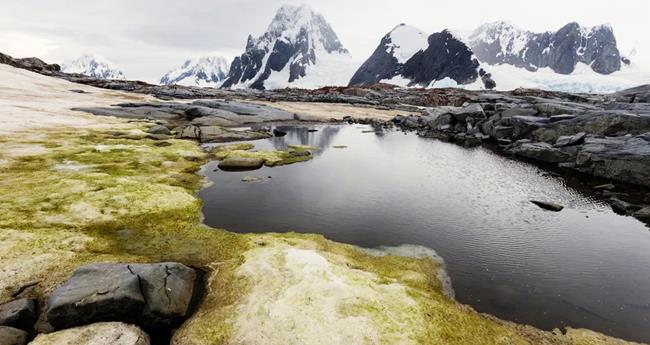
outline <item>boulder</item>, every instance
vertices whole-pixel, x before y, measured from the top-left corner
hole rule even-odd
[[[533,143],[525,142],[517,142],[508,151],[508,152],[518,156],[534,159],[540,161],[551,163],[558,163],[566,161],[571,157],[568,154],[556,148],[547,143],[541,143],[537,142]]]
[[[140,279],[129,269],[128,265],[116,264],[95,264],[78,268],[64,284],[52,292],[48,300],[47,318],[49,322],[55,329],[59,329],[101,321],[136,321],[145,306],[145,299],[140,289]]]
[[[31,330],[37,318],[36,307],[36,302],[32,299],[23,298],[0,305],[0,326],[6,326],[18,328],[26,330]]]
[[[650,142],[644,140],[640,138],[628,136],[624,137],[608,137],[602,138],[598,137],[586,136],[584,144],[580,145],[576,157],[576,165],[577,169],[595,176],[603,177],[623,182],[647,186],[650,187]]]
[[[160,125],[155,125],[148,130],[148,133],[155,135],[171,135],[171,131],[167,127]]]
[[[184,139],[201,140],[201,128],[197,126],[191,125],[190,125],[180,128],[180,129],[178,133],[177,138]]]
[[[646,219],[650,219],[650,206],[646,206],[642,208],[634,213],[634,216],[638,218]]]
[[[230,171],[255,170],[259,169],[263,166],[264,160],[260,158],[234,157],[229,157],[219,162],[218,167],[223,170]]]
[[[567,136],[560,136],[557,140],[555,144],[555,147],[564,147],[569,146],[578,145],[583,143],[587,134],[585,133],[587,132],[580,132],[578,133],[573,135]]]
[[[189,312],[190,304],[194,295],[194,289],[197,277],[196,271],[180,263],[168,262],[169,263],[151,264],[137,264],[129,266],[131,271],[140,278],[140,286],[146,302],[142,315],[148,325],[168,324],[179,319],[187,317]]]
[[[179,263],[157,263],[155,264],[95,264],[78,268],[62,286],[53,291],[48,300],[47,319],[54,328],[58,329],[103,321],[143,322],[149,325],[168,324],[187,315],[196,280],[196,271]]]
[[[564,207],[560,205],[555,203],[542,201],[534,200],[530,200],[530,202],[534,204],[543,209],[551,211],[557,212],[561,211]]]
[[[105,322],[103,323],[96,323],[81,327],[67,329],[47,334],[39,334],[29,345],[133,345],[149,345],[150,341],[149,337],[146,333],[136,326],[118,322]]]
[[[631,209],[633,205],[617,198],[610,198],[610,203],[614,212],[618,214],[625,215],[629,214],[628,213]]]
[[[29,337],[28,333],[20,329],[4,326],[0,326],[0,345],[23,345],[27,344]]]

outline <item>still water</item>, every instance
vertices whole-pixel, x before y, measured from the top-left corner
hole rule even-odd
[[[317,126],[318,132],[308,132],[308,127],[290,127],[286,137],[253,142],[257,149],[283,149],[288,144],[314,145],[320,148],[310,162],[248,172],[216,172],[216,163],[208,164],[207,175],[214,184],[200,192],[206,224],[239,232],[278,232],[291,231],[319,233],[332,240],[368,247],[415,244],[431,248],[444,258],[458,300],[482,312],[547,329],[558,327],[585,327],[630,340],[650,342],[650,232],[646,225],[633,218],[615,215],[605,202],[583,188],[561,178],[544,174],[533,165],[502,157],[482,148],[469,149],[400,132],[364,133],[369,127],[354,125]],[[565,209],[557,213],[543,210],[530,203],[531,198],[564,204]],[[243,176],[263,176],[265,181],[256,183],[240,182]],[[332,148],[337,145],[348,145],[345,149]]]

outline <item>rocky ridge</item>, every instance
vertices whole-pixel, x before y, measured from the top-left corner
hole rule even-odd
[[[617,42],[612,27],[607,25],[602,25],[589,28],[581,26],[574,22],[567,24],[555,32],[535,33],[520,29],[506,22],[496,22],[485,24],[476,29],[469,37],[469,45],[480,61],[491,65],[502,64],[509,64],[532,71],[547,67],[560,74],[571,74],[578,63],[586,64],[594,71],[601,74],[610,74],[621,69],[622,61],[629,62],[622,58],[617,46]]]

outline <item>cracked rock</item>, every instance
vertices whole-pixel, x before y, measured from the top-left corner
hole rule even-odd
[[[196,271],[179,263],[157,263],[153,264],[95,264],[82,267],[76,270],[70,279],[52,293],[48,301],[47,317],[50,324],[56,329],[64,328],[104,321],[141,322],[147,325],[169,324],[187,316],[196,281]]]

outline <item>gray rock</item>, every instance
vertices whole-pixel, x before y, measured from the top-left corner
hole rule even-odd
[[[632,206],[633,205],[629,203],[621,200],[617,198],[611,198],[610,201],[613,211],[619,214],[624,215],[628,214],[628,212]]]
[[[148,133],[156,135],[171,135],[171,131],[167,127],[160,125],[155,125],[148,130]]]
[[[53,291],[48,300],[47,320],[56,329],[64,328],[101,321],[135,321],[139,316],[146,303],[140,288],[140,279],[131,271],[127,265],[115,264],[96,264],[82,267],[76,270],[70,279],[65,282],[62,286]]]
[[[189,126],[182,127],[178,134],[177,133],[177,138],[184,139],[201,140],[201,128],[193,125],[187,125]]]
[[[518,156],[529,158],[550,163],[558,163],[567,161],[570,157],[568,154],[546,143],[534,142],[536,143],[516,143],[507,151]]]
[[[585,132],[581,132],[574,135],[568,136],[562,136],[558,138],[555,144],[556,147],[563,147],[581,144],[583,143],[587,134]]]
[[[48,301],[47,320],[56,329],[104,321],[117,321],[130,322],[141,321],[147,324],[169,324],[180,318],[186,317],[196,282],[196,271],[179,263],[158,263],[154,264],[97,264],[85,266],[76,270],[70,279],[52,293]]]
[[[603,177],[619,181],[641,185],[650,186],[650,143],[638,137],[613,137],[602,138],[587,136],[584,144],[580,146],[576,156],[576,164],[578,169],[595,176]]]
[[[552,211],[557,212],[561,211],[564,207],[560,205],[555,203],[542,201],[534,200],[530,200],[530,202],[534,204],[543,209]]]
[[[184,318],[188,316],[190,304],[194,294],[194,289],[197,277],[195,270],[179,263],[167,262],[169,263],[149,264],[138,264],[130,265],[131,271],[137,275],[140,279],[141,289],[146,301],[143,316],[149,324],[169,323],[179,318]]]
[[[634,216],[638,218],[646,219],[650,219],[650,206],[646,206],[642,208],[634,213]]]
[[[20,329],[4,326],[0,326],[0,345],[23,345],[27,344],[29,337],[28,333]]]
[[[23,298],[0,305],[0,326],[6,326],[29,330],[32,328],[37,318],[36,307],[36,302],[32,299]]]

